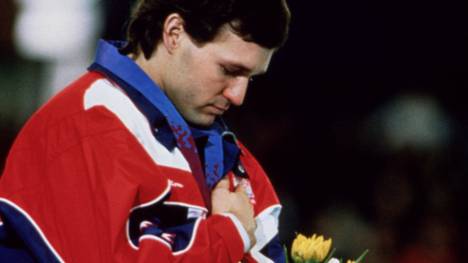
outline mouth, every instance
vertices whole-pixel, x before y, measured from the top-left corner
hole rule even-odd
[[[210,105],[209,108],[211,113],[215,115],[221,115],[229,109],[229,106],[224,106],[226,107],[215,105]]]

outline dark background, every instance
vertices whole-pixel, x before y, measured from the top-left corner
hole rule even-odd
[[[356,257],[364,248],[371,248],[369,262],[462,262],[467,250],[466,198],[468,110],[465,92],[468,82],[468,7],[466,1],[457,0],[439,1],[381,1],[359,0],[305,1],[289,0],[292,18],[289,40],[273,59],[269,72],[252,83],[244,106],[227,114],[227,118],[232,128],[260,161],[270,176],[283,203],[281,238],[289,245],[297,231],[307,234],[318,233],[333,237],[339,254],[348,257]],[[387,146],[381,133],[372,133],[372,118],[393,100],[405,95],[428,98],[436,102],[450,122],[450,135],[442,147],[422,148],[409,144],[395,149]],[[105,1],[105,26],[102,36],[109,39],[121,38],[126,15],[131,1]],[[19,128],[4,116],[1,120],[1,160],[5,159],[6,152]],[[5,16],[1,16],[2,27],[6,24]]]

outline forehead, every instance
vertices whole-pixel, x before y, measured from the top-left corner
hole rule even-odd
[[[274,50],[265,48],[253,42],[249,42],[244,40],[232,31],[229,26],[225,26],[220,29],[220,31],[214,40],[205,44],[204,46],[219,63],[235,64],[250,69],[255,74],[266,72],[270,63]]]

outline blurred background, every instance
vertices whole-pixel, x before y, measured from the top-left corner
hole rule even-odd
[[[464,91],[468,86],[468,2],[459,0],[435,1],[409,0],[380,1],[360,0],[310,1],[288,0],[293,16],[289,41],[274,57],[269,73],[257,79],[251,84],[245,105],[228,113],[227,118],[232,128],[263,164],[277,190],[283,205],[280,234],[285,244],[290,244],[297,231],[306,234],[319,233],[332,238],[339,256],[355,258],[367,247],[372,251],[365,262],[394,263],[439,263],[462,262],[468,252],[468,205],[465,201],[468,184],[468,97]],[[31,114],[47,99],[83,72],[92,59],[97,38],[123,39],[126,19],[133,0],[70,0],[66,1],[38,0],[1,0],[0,6],[0,166],[2,170],[8,150],[20,128]]]

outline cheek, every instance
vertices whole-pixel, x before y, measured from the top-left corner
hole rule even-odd
[[[183,97],[182,99],[185,105],[190,105],[197,104],[197,99],[196,94],[197,94],[196,90],[190,89],[188,91],[183,94],[182,93]]]
[[[199,62],[195,67],[193,64],[187,64],[188,69],[181,70],[179,76],[183,83],[182,85],[184,90],[183,94],[179,94],[182,101],[187,105],[198,106],[202,106],[213,101],[215,97],[219,96],[226,85],[226,76],[222,75],[218,66],[218,65],[208,60]]]
[[[217,71],[215,67],[211,65],[205,65],[207,66],[201,65],[200,65],[197,71],[198,71],[198,76],[200,81],[204,84],[206,85],[212,83],[218,83],[221,79],[221,74]]]
[[[222,91],[227,84],[226,77],[221,75],[220,73],[214,70],[208,70],[204,69],[198,76],[200,78],[196,78],[192,83],[197,86],[191,90],[196,90],[197,94],[194,94],[199,97],[213,97],[222,93]]]
[[[177,100],[180,107],[187,109],[194,108],[196,108],[204,105],[207,101],[206,95],[203,88],[202,89],[203,85],[194,81],[187,83],[187,84],[181,92],[179,92]]]

